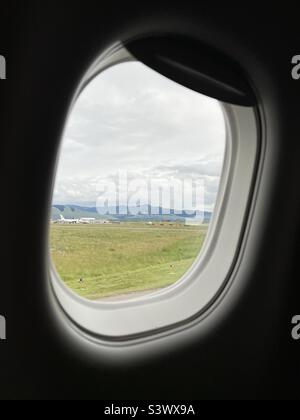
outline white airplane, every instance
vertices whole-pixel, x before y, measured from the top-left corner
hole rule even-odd
[[[91,224],[95,223],[96,219],[94,218],[81,218],[79,221],[79,223],[86,224]]]
[[[66,219],[62,216],[64,215],[60,215],[60,218],[59,223],[66,224],[77,224],[79,223],[79,219]]]

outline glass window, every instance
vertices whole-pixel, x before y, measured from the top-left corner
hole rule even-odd
[[[91,300],[118,301],[159,291],[180,281],[194,264],[202,250],[213,214],[219,187],[225,153],[226,131],[223,111],[218,101],[204,96],[175,83],[138,62],[128,62],[111,67],[97,76],[85,87],[72,109],[63,138],[53,197],[50,244],[52,260],[61,280],[78,295]]]

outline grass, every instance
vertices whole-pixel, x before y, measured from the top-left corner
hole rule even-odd
[[[181,224],[170,225],[166,224],[149,226],[142,223],[125,223],[121,225],[51,225],[51,252],[53,261],[62,279],[73,291],[86,298],[93,300],[127,293],[159,289],[173,284],[179,280],[193,264],[202,247],[207,231],[207,226],[186,227]]]

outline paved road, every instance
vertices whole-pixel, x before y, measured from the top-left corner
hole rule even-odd
[[[184,232],[195,231],[196,229],[182,228],[173,228],[175,229],[169,228],[139,228],[123,227],[117,226],[119,227],[106,227],[103,229],[120,229],[134,231],[157,231],[161,232],[162,231],[173,232],[177,232],[179,231]],[[200,228],[196,230],[200,231],[198,232],[207,232],[207,228]],[[98,226],[101,227],[102,229],[102,226]]]

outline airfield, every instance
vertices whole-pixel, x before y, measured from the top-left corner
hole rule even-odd
[[[142,222],[125,222],[118,224],[51,224],[50,231],[50,246],[52,259],[58,273],[67,286],[82,297],[92,300],[109,299],[159,290],[175,283],[188,271],[201,251],[209,225],[187,226],[181,223],[157,223],[149,224]]]

